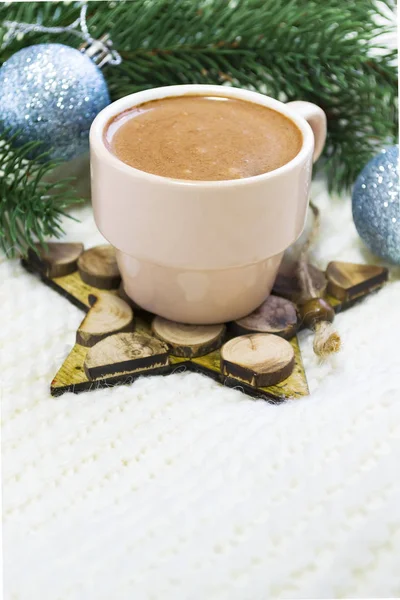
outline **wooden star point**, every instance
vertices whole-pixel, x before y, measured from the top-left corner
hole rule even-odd
[[[47,249],[39,255],[32,251],[21,262],[27,270],[41,277],[42,281],[87,313],[78,330],[76,343],[51,382],[50,390],[53,397],[68,392],[78,392],[132,382],[139,376],[160,375],[183,371],[199,372],[229,387],[237,388],[250,396],[274,402],[306,396],[309,392],[297,337],[293,335],[285,344],[290,344],[294,362],[290,375],[275,385],[259,387],[237,374],[228,373],[221,367],[221,342],[237,337],[238,324],[228,324],[219,331],[201,331],[202,337],[190,349],[190,340],[200,333],[192,330],[197,327],[176,324],[177,330],[171,333],[163,322],[163,341],[154,334],[154,315],[138,309],[119,286],[119,280],[112,257],[107,257],[107,263],[103,273],[101,261],[96,261],[96,248],[86,251],[89,260],[82,260],[85,255],[82,244],[49,243]],[[327,279],[326,297],[337,312],[350,306],[356,301],[382,286],[387,279],[387,270],[381,267],[334,262],[330,263],[325,274],[315,268],[313,276],[323,284],[323,277]],[[289,268],[285,265],[273,291],[295,301],[298,294],[295,265]],[[272,319],[264,308],[245,324],[247,328],[255,327],[256,333],[260,325],[273,322],[274,332],[286,337],[296,330],[284,323],[279,333],[279,319]],[[84,278],[80,274],[79,265],[84,265]],[[99,282],[99,288],[87,282]],[[284,301],[270,303],[278,307]],[[168,334],[176,336],[168,342]],[[255,382],[266,377],[254,377]],[[101,246],[101,257],[106,249]]]

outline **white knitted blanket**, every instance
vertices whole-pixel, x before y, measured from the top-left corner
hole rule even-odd
[[[184,374],[140,379],[132,385],[52,399],[48,385],[72,345],[83,313],[13,262],[2,262],[1,312],[3,455],[4,572],[6,600],[265,600],[271,598],[383,597],[400,595],[400,486],[398,472],[400,453],[400,269],[392,268],[392,282],[359,305],[338,316],[336,322],[343,340],[343,349],[336,359],[321,367],[312,352],[311,333],[301,333],[301,347],[312,396],[275,406],[223,387],[199,374]],[[349,198],[329,198],[321,181],[313,185],[313,197],[322,210],[322,236],[314,256],[321,267],[331,259],[361,262],[379,262],[365,251],[352,223]],[[66,222],[68,240],[82,240],[87,247],[101,241],[93,222],[89,206],[78,211],[83,223]]]

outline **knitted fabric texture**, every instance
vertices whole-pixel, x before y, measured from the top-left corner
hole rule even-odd
[[[300,333],[301,349],[312,395],[279,405],[254,400],[196,373],[139,379],[131,385],[53,398],[49,395],[49,383],[73,344],[83,313],[20,267],[16,261],[0,264],[1,310],[4,556],[5,600],[265,600],[272,598],[399,597],[400,487],[398,472],[400,453],[400,269],[392,268],[392,281],[382,290],[336,318],[335,324],[344,343],[341,352],[322,366],[312,351],[312,332]],[[366,252],[353,227],[349,198],[329,198],[322,181],[313,184],[313,198],[321,210],[321,237],[312,257],[321,268],[331,259],[359,262],[379,262]],[[66,222],[68,241],[84,241],[86,248],[103,241],[94,224],[89,206],[76,212],[82,223]]]

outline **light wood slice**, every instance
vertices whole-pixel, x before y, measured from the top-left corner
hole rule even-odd
[[[170,346],[172,355],[182,357],[191,358],[205,355],[215,350],[221,346],[225,330],[225,325],[188,325],[170,321],[157,315],[152,322],[152,330],[155,335]]]
[[[289,300],[276,296],[271,295],[266,299],[262,305],[246,317],[233,322],[233,329],[239,335],[251,333],[270,333],[278,335],[288,340],[295,335],[297,329],[298,321],[296,306]]]
[[[46,249],[38,244],[34,244],[37,252],[30,248],[28,252],[28,261],[45,276],[49,278],[61,277],[70,274],[77,270],[77,262],[84,249],[83,243],[56,243],[49,242]]]
[[[77,343],[87,347],[93,346],[105,337],[118,332],[133,330],[134,323],[134,316],[132,308],[123,300],[114,294],[103,292],[98,297],[90,296],[89,301],[92,305],[79,327],[76,336]]]
[[[382,286],[388,280],[388,269],[381,266],[358,264],[336,261],[331,261],[328,265],[326,272],[328,283],[328,293],[342,301],[346,301],[361,297]]]
[[[134,371],[141,369],[154,369],[165,366],[169,364],[167,345],[157,339],[144,334],[134,333],[120,333],[108,337],[91,348],[87,353],[84,365],[85,372],[88,378],[91,379],[117,373]]]
[[[265,387],[278,384],[288,378],[294,369],[295,357],[292,345],[282,338],[272,334],[250,334],[234,338],[224,344],[221,350],[221,370],[225,376],[229,376],[243,380],[255,387]]]
[[[85,251],[79,258],[78,265],[79,272],[83,281],[89,285],[101,289],[113,289],[118,288],[121,278],[116,260],[115,251],[113,247],[109,245],[103,245],[94,247]]]
[[[302,296],[301,287],[297,273],[298,263],[293,261],[283,261],[280,267],[273,287],[273,293],[277,295],[285,298],[297,304],[305,300]],[[319,269],[312,264],[308,264],[308,268],[314,289],[315,289],[318,296],[322,296],[327,288],[327,280],[324,272]]]

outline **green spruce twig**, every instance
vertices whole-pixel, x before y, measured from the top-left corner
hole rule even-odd
[[[33,247],[36,241],[44,245],[47,237],[54,237],[59,238],[63,233],[61,222],[62,217],[67,215],[67,208],[81,200],[75,194],[71,179],[65,179],[54,182],[48,180],[49,175],[58,164],[43,162],[45,155],[40,155],[34,160],[30,160],[26,157],[39,145],[34,141],[18,148],[13,147],[13,137],[9,138],[5,132],[0,137],[0,248],[9,257],[25,254],[29,247]]]

